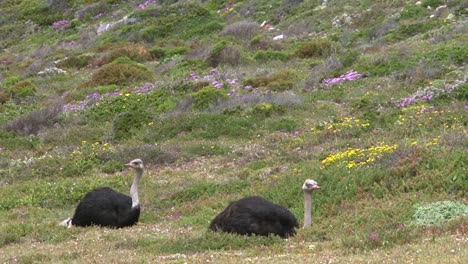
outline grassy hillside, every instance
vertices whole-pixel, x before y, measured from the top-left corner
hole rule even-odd
[[[137,263],[369,263],[462,263],[467,261],[468,188],[467,153],[468,90],[466,65],[468,50],[467,4],[463,1],[428,0],[424,1],[300,1],[296,0],[222,1],[6,0],[0,2],[0,191],[0,262],[5,263]],[[250,195],[259,195],[288,208],[302,223],[303,207],[301,184],[307,177],[315,180],[323,187],[314,193],[312,228],[299,228],[297,236],[285,240],[278,237],[250,237],[208,232],[209,222],[231,201]],[[147,167],[140,186],[142,213],[138,226],[116,230],[95,227],[66,229],[57,224],[72,215],[76,205],[86,192],[100,186],[108,186],[127,194],[134,174],[122,165],[135,158],[141,158]]]

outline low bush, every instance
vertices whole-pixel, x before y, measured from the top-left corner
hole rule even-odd
[[[10,89],[10,91],[14,98],[15,97],[20,97],[20,98],[34,95],[36,88],[34,84],[31,81],[27,80],[23,80],[18,82]]]
[[[285,70],[274,74],[270,76],[262,77],[258,77],[247,79],[245,82],[246,85],[250,85],[255,88],[260,87],[265,87],[273,91],[283,91],[292,89],[295,85],[297,81],[298,77],[294,71],[289,70]]]
[[[310,41],[299,44],[299,46],[295,52],[295,56],[299,57],[300,58],[304,58],[325,57],[331,55],[336,49],[337,48],[335,44],[329,40],[325,39],[316,39]]]
[[[220,33],[221,37],[222,36],[226,35],[236,37],[234,38],[240,39],[245,41],[249,41],[250,40],[260,32],[260,25],[255,22],[247,21],[240,21],[227,25]]]
[[[210,86],[205,87],[191,95],[193,97],[194,101],[193,108],[199,110],[204,110],[208,109],[211,105],[217,104],[219,101],[227,98],[227,96],[224,91],[216,88],[210,85]]]
[[[152,73],[143,65],[137,63],[131,60],[127,57],[120,57],[115,60],[111,63],[104,66],[100,69],[94,74],[89,82],[85,83],[85,87],[114,84],[121,85],[126,85],[138,82],[148,81],[149,82],[153,80]]]

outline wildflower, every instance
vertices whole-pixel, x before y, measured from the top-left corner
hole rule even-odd
[[[373,240],[377,240],[379,238],[378,233],[371,232],[368,238],[368,239],[372,241]]]
[[[247,85],[243,88],[247,90],[253,89],[252,88],[252,86],[251,85]]]

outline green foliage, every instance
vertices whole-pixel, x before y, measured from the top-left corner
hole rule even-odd
[[[123,112],[116,116],[113,122],[113,127],[112,131],[114,140],[121,140],[130,138],[135,130],[139,129],[142,125],[146,124],[151,120],[151,116],[147,112],[139,111],[127,111]]]
[[[295,56],[299,57],[300,58],[307,58],[322,57],[329,56],[336,48],[334,43],[327,39],[316,39],[306,42],[300,44],[298,48],[295,52]]]
[[[422,226],[441,225],[448,221],[461,217],[468,217],[468,205],[459,202],[451,201],[441,201],[423,205],[417,207],[414,213],[412,223],[418,226]]]
[[[9,88],[13,86],[20,81],[21,81],[22,78],[19,76],[10,76],[6,78],[5,79],[2,84],[5,88]]]
[[[21,1],[21,3],[18,7],[20,17],[25,20],[30,20],[37,24],[46,26],[50,25],[54,22],[64,19],[64,15],[65,13],[61,10],[55,8],[51,5],[50,1],[44,0],[24,0],[26,1]]]
[[[199,110],[204,110],[208,109],[210,105],[214,105],[218,103],[219,101],[227,98],[227,96],[223,90],[218,89],[213,86],[210,85],[205,87],[198,91],[192,94],[192,96],[194,100],[193,108]]]
[[[18,82],[10,89],[10,92],[16,97],[25,97],[34,95],[36,88],[34,84],[31,81],[27,80],[23,80]]]
[[[246,111],[246,114],[254,116],[256,118],[264,118],[283,114],[285,111],[284,107],[280,105],[269,103],[259,103],[254,106]]]
[[[104,99],[84,113],[92,121],[101,122],[104,120],[109,121],[119,114],[125,112],[141,113],[147,121],[148,115],[160,113],[174,108],[175,106],[174,98],[170,97],[170,94],[163,90],[158,90],[152,93],[142,94],[123,93],[115,97],[108,97]]]
[[[80,69],[86,67],[91,61],[94,57],[91,55],[84,54],[86,55],[80,55],[68,57],[65,59],[60,61],[57,65],[58,67],[63,68],[75,68]]]
[[[468,52],[468,48],[465,44],[465,46],[458,47],[460,46],[450,47],[443,47],[436,50],[423,55],[424,58],[431,61],[449,62],[454,63],[458,65],[461,65],[467,61],[466,56]]]
[[[170,119],[162,118],[154,121],[154,125],[146,131],[145,138],[145,142],[155,142],[165,140],[176,137],[180,135],[186,135],[195,138],[214,139],[222,136],[235,138],[246,137],[250,137],[255,130],[255,120],[236,116],[230,116],[221,114],[205,113],[200,113],[182,114],[175,116],[171,116]]]
[[[215,17],[201,5],[193,3],[181,3],[183,4],[178,4],[162,6],[158,6],[155,8],[148,8],[137,11],[131,16],[144,20],[144,27],[141,31],[141,39],[147,42],[152,42],[158,39],[164,38],[169,36],[174,37],[179,37],[184,39],[188,39],[199,34],[210,34],[217,31],[222,27]],[[128,31],[133,31],[131,26]],[[180,23],[183,19],[186,23]],[[143,25],[135,25],[140,27]]]
[[[421,17],[427,15],[427,12],[425,8],[421,6],[411,5],[407,5],[401,13],[400,19],[416,19]]]
[[[245,82],[246,85],[250,85],[254,87],[266,87],[274,91],[283,91],[291,89],[295,86],[298,76],[294,71],[290,70],[285,70],[276,73],[270,76],[264,76],[247,79]]]
[[[266,50],[261,50],[254,53],[254,59],[258,61],[259,62],[266,62],[272,60],[286,61],[288,60],[290,55],[286,52],[282,51]]]
[[[144,62],[152,59],[150,51],[147,50],[145,46],[142,45],[129,43],[130,44],[118,45],[114,47],[113,47],[107,56],[108,56],[108,60],[112,62],[120,58],[128,58],[132,61],[140,62]],[[131,62],[127,60],[126,62]]]
[[[423,1],[421,5],[422,7],[426,7],[427,8],[429,6],[433,8],[435,8],[444,4],[444,1],[440,0],[427,0]]]
[[[93,75],[90,81],[85,86],[93,86],[115,84],[122,85],[127,84],[131,84],[137,82],[148,81],[152,81],[153,79],[152,73],[143,65],[133,62],[130,58],[126,57],[119,57],[109,64],[105,65],[95,73]]]

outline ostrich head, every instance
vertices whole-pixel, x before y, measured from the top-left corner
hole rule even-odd
[[[141,159],[135,159],[130,162],[126,164],[125,165],[134,169],[139,170],[143,170],[144,168],[144,167],[143,163]]]
[[[321,188],[316,181],[315,181],[311,179],[306,179],[302,187],[303,191],[307,192],[311,192],[313,191]]]

